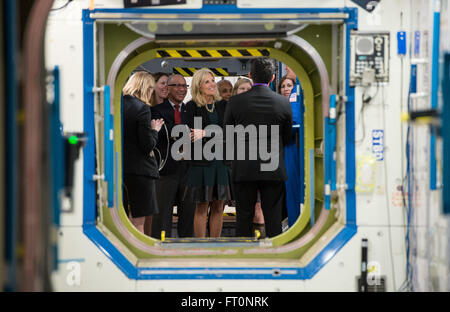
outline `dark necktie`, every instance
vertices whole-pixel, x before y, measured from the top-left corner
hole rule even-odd
[[[179,110],[180,105],[179,104],[175,104],[177,105],[174,105],[175,109],[174,114],[174,120],[176,125],[181,124],[181,112]]]

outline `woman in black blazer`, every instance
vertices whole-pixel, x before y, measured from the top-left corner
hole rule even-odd
[[[192,155],[191,160],[191,167],[189,168],[187,185],[185,194],[185,198],[195,201],[196,205],[196,209],[194,219],[194,235],[197,237],[205,237],[208,209],[210,207],[209,231],[210,237],[220,237],[222,232],[223,210],[225,201],[231,199],[229,185],[229,177],[228,170],[223,161],[215,159],[209,160],[202,155],[200,159],[194,159],[194,149],[197,144],[195,141],[202,140],[201,146],[202,152],[205,145],[212,138],[206,137],[205,128],[210,125],[216,125],[223,128],[223,122],[225,106],[223,101],[219,101],[220,99],[215,81],[213,72],[208,69],[202,69],[195,72],[193,76],[191,90],[192,100],[186,104],[186,122],[191,130],[191,139],[193,142],[191,150]],[[194,122],[194,117],[201,117],[202,123],[201,129]]]
[[[123,89],[123,201],[126,212],[132,223],[139,231],[144,233],[149,236],[151,227],[152,215],[158,213],[158,208],[156,200],[155,185],[154,179],[159,178],[158,167],[154,155],[153,150],[157,142],[158,132],[161,128],[164,122],[161,120],[151,120],[150,101],[154,88],[155,82],[152,76],[146,72],[136,72],[129,79]]]

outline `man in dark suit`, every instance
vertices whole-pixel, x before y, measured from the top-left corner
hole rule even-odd
[[[176,125],[185,124],[186,106],[183,101],[187,93],[187,85],[183,76],[179,75],[171,75],[168,79],[168,98],[162,103],[156,106],[152,107],[152,118],[157,119],[163,118],[166,127],[162,129],[159,133],[157,148],[160,158],[160,178],[156,183],[156,189],[158,204],[160,210],[159,214],[154,216],[153,220],[152,229],[153,237],[160,238],[161,231],[165,231],[167,237],[172,237],[172,222],[173,206],[177,205],[178,222],[177,227],[178,237],[193,237],[193,224],[195,209],[193,202],[182,201],[186,184],[188,164],[184,160],[177,161],[172,158],[171,151],[172,146],[176,139],[171,136],[172,128]]]
[[[239,153],[235,154],[232,166],[232,177],[234,184],[237,217],[236,228],[236,235],[246,237],[253,236],[252,229],[257,190],[261,193],[261,204],[264,216],[266,231],[266,236],[271,237],[278,235],[282,232],[281,218],[285,195],[285,181],[287,177],[284,161],[284,147],[289,141],[291,137],[293,117],[289,99],[270,90],[268,84],[274,80],[275,67],[271,59],[265,58],[253,59],[250,75],[254,82],[253,88],[247,92],[231,97],[226,107],[224,125],[234,126],[238,137],[243,134],[236,130],[243,127],[249,131],[252,127],[256,135],[246,135],[242,141],[234,144],[235,152],[245,145],[245,157],[239,157]],[[266,158],[267,151],[264,146],[270,149],[270,157]],[[265,141],[265,145],[260,143]]]

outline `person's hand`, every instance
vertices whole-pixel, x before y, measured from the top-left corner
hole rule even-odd
[[[202,138],[205,136],[205,131],[201,129],[191,129],[191,135],[190,133],[191,141],[193,142]]]
[[[151,127],[152,129],[157,131],[159,132],[164,123],[164,121],[161,117],[161,119],[155,119],[151,120]]]

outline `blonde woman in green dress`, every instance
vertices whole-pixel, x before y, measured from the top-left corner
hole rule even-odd
[[[208,218],[208,209],[210,214],[209,223],[209,237],[220,237],[222,232],[223,214],[224,205],[225,201],[231,199],[229,184],[229,178],[228,169],[222,160],[215,159],[211,160],[206,160],[202,152],[201,159],[195,159],[191,156],[191,165],[189,169],[185,198],[189,198],[196,203],[196,207],[194,219],[194,236],[200,238],[206,236],[206,226]],[[205,128],[210,125],[216,125],[223,128],[223,122],[225,107],[219,95],[213,72],[208,69],[202,69],[195,72],[193,76],[191,90],[192,100],[186,104],[186,122],[191,130],[192,152],[194,149],[194,142],[198,140],[202,140],[202,148],[212,138],[206,137]],[[195,128],[194,121],[195,117],[200,117],[202,121],[202,128]]]

